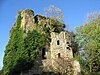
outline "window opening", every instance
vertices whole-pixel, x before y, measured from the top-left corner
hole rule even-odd
[[[60,44],[58,39],[57,41],[57,45],[59,45]]]
[[[70,47],[66,47],[66,49],[70,50]]]
[[[69,44],[69,42],[65,43],[68,44]]]
[[[46,59],[45,54],[45,48],[43,48],[42,51],[42,58],[45,59]]]
[[[46,24],[43,26],[46,27]]]
[[[60,58],[60,53],[58,53],[58,58]]]
[[[51,38],[49,40],[51,43]]]

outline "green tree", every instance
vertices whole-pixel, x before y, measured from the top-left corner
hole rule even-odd
[[[82,52],[81,51],[82,57],[84,60],[83,61],[85,65],[84,64],[85,68],[83,69],[87,69],[88,72],[98,72],[100,68],[100,15],[98,15],[98,16],[94,18],[88,22],[86,23],[82,26],[76,28],[77,34],[76,39],[79,44],[80,48]]]
[[[45,38],[44,35],[41,34],[36,31],[36,30],[34,30],[31,32],[28,33],[27,36],[25,37],[25,39],[24,39],[24,50],[23,50],[23,53],[24,55],[21,56],[25,56],[23,58],[27,59],[27,65],[28,65],[28,69],[31,69],[33,67],[32,65],[37,55],[38,55],[39,49],[42,48],[45,45],[46,42],[46,39]],[[25,58],[26,57],[26,58]]]
[[[16,73],[17,75],[17,70],[14,70],[15,67],[20,56],[20,55],[19,51],[23,48],[22,47],[23,33],[21,28],[20,27],[21,21],[21,17],[20,12],[17,19],[17,20],[15,24],[12,29],[8,44],[7,44],[4,57],[3,62],[4,66],[3,67],[3,71],[4,75],[13,75],[13,73]]]

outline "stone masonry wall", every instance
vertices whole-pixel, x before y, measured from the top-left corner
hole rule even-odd
[[[65,60],[73,58],[73,52],[71,46],[71,38],[72,38],[71,34],[67,31],[63,31],[59,33],[51,32],[51,41],[50,46],[49,48],[45,50],[45,57],[47,58],[43,59],[42,56],[42,50],[40,50],[40,53],[38,57],[37,56],[35,63],[34,61],[34,66],[30,71],[31,74],[29,75],[34,74],[41,74],[43,70],[44,71],[52,71],[52,68],[59,68],[62,66],[59,66],[55,60],[59,60],[57,59],[62,58]],[[33,30],[34,29],[38,29],[36,28],[37,26],[35,25],[41,25],[42,22],[44,26],[45,25],[48,23],[49,23],[49,18],[46,22],[46,18],[42,16],[38,15],[37,14],[34,18],[34,12],[30,11],[31,12],[24,10],[21,12],[22,21],[21,22],[21,26],[26,33],[29,31]],[[70,62],[73,63],[72,67],[73,65],[74,74],[72,75],[77,75],[80,71],[80,66],[78,61],[74,61]],[[64,65],[63,69],[65,67]],[[25,74],[28,75],[28,73]],[[40,29],[42,29],[41,27]]]
[[[24,31],[28,32],[30,30],[31,31],[34,27],[34,13],[30,11],[31,12],[24,10],[21,12],[22,21],[21,22],[21,27],[22,27]]]
[[[72,51],[71,47],[68,46],[71,44],[71,40],[67,39],[66,38],[67,34],[66,36],[66,31],[62,32],[60,32],[60,34],[53,32],[51,34],[51,39],[52,37],[51,41],[52,39],[50,46],[51,54],[51,58],[58,58],[59,55],[58,55],[60,52],[60,57],[66,57],[73,58]],[[71,37],[70,36],[70,38],[71,38]]]

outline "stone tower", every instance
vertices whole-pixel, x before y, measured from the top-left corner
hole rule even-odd
[[[66,31],[63,31],[59,33],[53,32],[51,32],[51,40],[49,49],[48,49],[42,52],[46,52],[44,54],[46,55],[44,55],[46,59],[43,59],[42,61],[44,70],[48,70],[46,71],[50,70],[51,67],[55,69],[56,68],[59,66],[59,67],[61,66],[57,65],[57,61],[56,60],[60,59],[58,58],[63,58],[65,60],[73,58],[73,52],[71,46],[71,42],[72,38],[70,33]]]
[[[51,35],[51,42],[50,46],[51,56],[52,59],[61,58],[59,57],[66,58],[73,58],[72,48],[70,47],[71,45],[71,34],[70,36],[69,32],[63,31],[59,33],[52,32]]]
[[[51,39],[50,46],[48,50],[45,50],[45,58],[47,58],[42,60],[43,65],[43,69],[48,71],[60,72],[64,73],[66,70],[68,66],[72,66],[73,68],[72,67],[73,74],[70,75],[80,75],[80,70],[81,72],[80,68],[80,65],[78,61],[76,60],[69,60],[73,58],[73,51],[71,47],[72,36],[71,36],[70,32],[66,31],[61,31],[60,33],[52,32],[51,33]],[[69,68],[70,70],[70,67]],[[60,70],[57,70],[58,69]]]

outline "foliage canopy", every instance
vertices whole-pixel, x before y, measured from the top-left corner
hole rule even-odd
[[[99,65],[100,67],[100,15],[99,15],[94,19],[93,19],[82,26],[76,28],[77,34],[76,38],[78,43],[79,43],[79,45],[82,51],[82,56],[83,60],[81,60],[81,62],[83,66],[82,67],[85,72],[98,72],[100,69]]]

